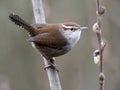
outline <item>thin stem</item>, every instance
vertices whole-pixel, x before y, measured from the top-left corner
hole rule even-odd
[[[97,15],[97,22],[99,27],[98,30],[99,28],[99,33],[97,33],[98,42],[100,54],[100,72],[104,71],[103,70],[103,63],[102,56],[103,58],[102,53],[102,44],[101,46],[102,39],[101,26],[101,21],[100,8],[100,0],[98,0],[96,1]]]
[[[98,45],[99,53],[99,57],[100,55],[99,62],[100,60],[99,71],[99,78],[100,90],[104,90],[104,83],[105,77],[103,71],[103,52],[105,45],[106,47],[106,43],[105,41],[103,46],[102,43],[103,42],[102,35],[102,31],[101,26],[102,22],[101,24],[102,19],[101,21],[102,17],[103,13],[104,14],[105,9],[101,4],[101,0],[96,0],[96,12],[97,16],[97,20],[96,24],[97,22],[97,27],[95,31],[96,31],[96,34],[98,39],[98,43],[99,47]]]
[[[103,63],[102,56],[103,58],[102,50],[101,39],[102,39],[100,34],[97,34],[98,42],[99,48],[100,60],[100,72],[104,71],[103,70]]]
[[[96,2],[96,6],[98,12],[99,10],[99,0],[97,0]]]

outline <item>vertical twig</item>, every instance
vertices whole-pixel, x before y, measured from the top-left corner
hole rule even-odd
[[[95,50],[94,53],[94,61],[97,65],[98,63],[99,69],[99,78],[100,90],[104,90],[104,84],[105,78],[103,70],[103,51],[106,45],[106,41],[104,39],[103,41],[102,34],[102,30],[101,25],[102,27],[101,23],[102,25],[101,20],[102,22],[102,16],[105,12],[105,8],[101,5],[102,0],[96,0],[96,7],[97,21],[93,26],[93,30],[96,34],[98,39],[98,43],[99,47],[98,45],[98,50]]]
[[[42,4],[42,0],[32,0],[33,10],[34,12],[35,22],[41,24],[41,23],[44,24],[46,23],[45,18],[43,6]],[[47,72],[50,85],[51,90],[62,90],[59,78],[57,70],[54,68],[47,68],[46,70]],[[45,65],[45,67],[49,66],[49,64],[48,60],[47,60],[43,57]],[[53,59],[53,62],[50,63],[55,63]]]

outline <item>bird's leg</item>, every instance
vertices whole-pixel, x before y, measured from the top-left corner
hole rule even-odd
[[[45,69],[46,70],[48,68],[52,68],[57,70],[58,71],[57,69],[53,58],[49,59],[47,59],[49,64],[50,65],[45,66],[44,70]]]

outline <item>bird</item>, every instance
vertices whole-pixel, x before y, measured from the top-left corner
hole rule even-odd
[[[54,66],[52,67],[56,66],[52,64],[51,62],[55,56],[56,57],[63,55],[67,53],[76,45],[79,40],[81,35],[81,31],[85,29],[89,29],[86,27],[82,27],[78,24],[74,22],[65,22],[61,23],[45,24],[30,24],[24,20],[18,15],[13,13],[12,12],[9,16],[9,19],[17,25],[21,27],[29,33],[29,39],[26,40],[30,42],[31,42],[33,47],[37,49],[41,54],[44,58],[46,58],[50,64],[50,66]]]

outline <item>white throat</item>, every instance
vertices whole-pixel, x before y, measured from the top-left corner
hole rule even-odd
[[[73,48],[78,41],[79,41],[81,33],[81,30],[72,31],[70,30],[63,30],[65,38],[67,39],[69,44],[70,48]]]

